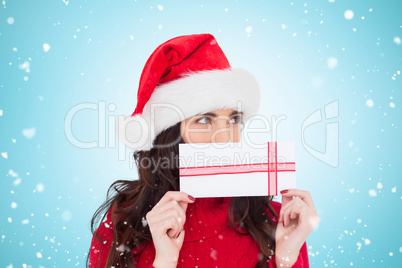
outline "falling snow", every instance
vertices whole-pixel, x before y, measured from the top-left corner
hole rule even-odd
[[[248,35],[249,37],[253,29],[251,26],[247,26],[245,29],[245,30]]]
[[[16,209],[18,206],[16,202],[12,202],[11,204],[11,208]]]
[[[4,56],[0,92],[7,92],[10,102],[0,103],[0,122],[3,133],[0,162],[3,168],[4,208],[5,214],[0,242],[14,252],[30,252],[23,260],[11,259],[2,267],[60,267],[66,261],[72,266],[83,267],[87,247],[92,237],[87,227],[93,213],[103,200],[106,189],[115,178],[122,177],[126,166],[101,150],[79,148],[69,143],[65,135],[64,121],[68,110],[76,104],[87,102],[88,98],[112,100],[101,94],[117,88],[114,101],[122,103],[134,92],[132,86],[122,88],[123,84],[134,85],[140,64],[145,62],[151,47],[177,31],[170,18],[186,14],[198,14],[208,18],[202,26],[202,31],[214,33],[227,55],[238,55],[237,64],[255,66],[264,96],[261,108],[263,113],[269,114],[269,107],[276,107],[288,115],[286,127],[291,128],[303,121],[315,110],[321,110],[319,123],[305,132],[308,139],[322,142],[321,154],[311,155],[307,148],[321,151],[308,140],[301,148],[308,157],[298,157],[300,170],[313,166],[318,167],[310,179],[316,183],[303,188],[312,192],[317,212],[323,220],[307,242],[311,266],[323,267],[397,267],[396,261],[402,254],[402,245],[388,244],[371,235],[377,231],[379,215],[387,209],[397,210],[402,197],[398,191],[398,153],[390,150],[400,145],[393,140],[400,135],[400,66],[401,25],[397,24],[399,1],[394,1],[395,7],[385,2],[363,6],[351,2],[346,6],[339,1],[329,0],[319,5],[313,2],[280,2],[268,4],[262,0],[248,5],[238,2],[218,7],[218,13],[207,3],[190,8],[184,4],[180,9],[167,2],[150,6],[143,7],[136,0],[129,4],[116,15],[105,6],[61,0],[55,10],[45,9],[27,16],[24,11],[37,9],[35,2],[19,7],[2,0],[3,28],[0,34]],[[325,147],[336,131],[327,132],[333,123],[339,123],[338,143],[340,165],[329,173],[323,157],[332,150]],[[74,132],[80,140],[91,141],[94,127],[90,122],[98,123],[98,118],[84,117],[84,112],[74,117]],[[339,98],[339,118],[329,118],[324,104]],[[197,29],[199,22],[194,15],[193,21],[185,22],[188,32]],[[107,109],[107,128],[113,123],[115,112]],[[210,259],[218,261],[221,253],[210,247]],[[122,253],[131,249],[121,244],[116,249]],[[137,174],[130,168],[127,175],[134,178]],[[385,236],[392,236],[392,231],[380,230]],[[220,233],[216,238],[223,243],[226,238]],[[128,76],[125,71],[133,68],[138,68]],[[300,180],[300,189],[309,184]],[[279,10],[282,16],[270,16]],[[142,225],[147,227],[148,223],[143,217]],[[110,223],[104,223],[105,228],[112,228]],[[301,141],[296,133],[292,139]],[[108,14],[107,26],[103,14]],[[71,19],[65,14],[76,14]],[[115,148],[110,138],[110,148]],[[380,33],[374,30],[386,29]]]
[[[334,57],[329,57],[327,60],[327,64],[329,69],[332,69],[338,66],[338,59]]]
[[[354,16],[354,14],[352,10],[347,10],[344,12],[344,16],[347,20],[351,20]]]
[[[25,62],[19,65],[19,68],[23,70],[25,70],[25,72],[29,73],[30,71],[30,63],[27,61],[25,61]]]
[[[40,184],[37,184],[36,189],[36,191],[40,193],[44,191],[44,185],[42,183],[38,183]]]
[[[366,106],[371,108],[371,106],[372,108],[374,104],[373,100],[369,99],[366,101]]]
[[[147,226],[148,224],[147,219],[146,221],[145,217],[142,218],[142,223],[143,227]]]
[[[24,137],[25,136],[27,139],[31,139],[35,136],[36,132],[36,128],[31,128],[27,129],[23,129],[22,133]]]
[[[48,52],[50,49],[51,48],[49,44],[45,43],[44,42],[43,47],[44,52]]]
[[[70,221],[72,218],[72,213],[70,211],[66,210],[64,211],[63,211],[61,216],[64,221]]]
[[[7,23],[11,25],[12,24],[14,24],[14,18],[12,17],[8,17],[7,19]]]

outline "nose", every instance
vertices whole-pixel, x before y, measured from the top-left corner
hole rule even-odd
[[[216,143],[222,143],[233,142],[234,136],[233,129],[232,125],[228,124],[227,124],[226,120],[216,120],[216,123],[213,132],[211,136],[211,142]]]

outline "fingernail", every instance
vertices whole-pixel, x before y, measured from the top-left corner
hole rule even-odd
[[[176,237],[177,238],[180,236],[181,230]]]
[[[188,198],[192,201],[195,201],[195,198],[193,196],[189,195],[188,194]]]
[[[279,192],[282,194],[287,193],[289,191],[287,190],[283,190]]]

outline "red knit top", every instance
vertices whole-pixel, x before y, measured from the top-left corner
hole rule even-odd
[[[185,234],[184,241],[179,255],[177,267],[255,267],[259,260],[260,254],[259,246],[250,235],[240,235],[231,227],[228,217],[228,212],[231,199],[229,196],[224,198],[199,198],[193,203],[189,203],[186,212],[186,221],[184,226]],[[92,241],[93,245],[90,252],[90,268],[104,268],[113,237],[113,225],[111,219],[111,209],[107,216],[106,221],[101,224],[96,231],[104,243],[100,243],[93,236]],[[147,268],[151,267],[155,257],[155,249],[152,240],[141,254],[140,257],[134,257],[138,268]],[[307,248],[306,241],[301,248],[296,262],[291,268],[309,267]],[[281,203],[271,201],[270,203],[278,214],[281,208]],[[267,214],[277,225],[277,221],[267,208],[264,208]],[[274,256],[269,262],[269,267],[272,268],[276,267]],[[133,249],[132,254],[138,253],[137,249]],[[239,226],[238,229],[242,230]]]

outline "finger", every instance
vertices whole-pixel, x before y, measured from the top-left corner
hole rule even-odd
[[[296,219],[297,218],[299,214],[297,214],[293,209],[290,214],[291,215],[289,215],[291,220],[294,219]]]
[[[284,225],[285,227],[289,225],[290,222],[300,216],[303,207],[309,207],[304,203],[298,203],[296,199],[295,202],[289,207],[285,209],[284,214]],[[300,200],[299,202],[304,202]]]
[[[165,193],[165,194],[156,205],[157,206],[161,204],[165,203],[172,200],[181,201],[187,203],[193,203],[195,200],[195,198],[191,196],[186,193],[178,191],[169,191]],[[183,209],[185,209],[184,207]]]
[[[170,202],[160,206],[161,207],[154,207],[152,211],[147,215],[147,220],[150,227],[153,230],[161,227],[158,227],[161,220],[169,218],[174,216],[180,227],[174,229],[170,228],[166,230],[168,236],[172,238],[177,236],[182,229],[183,231],[185,220],[186,222],[186,216],[184,212],[175,200],[170,201]],[[155,231],[159,233],[161,231]]]
[[[292,199],[286,202],[288,203],[282,204],[281,209],[285,210],[290,207],[296,204],[302,205],[306,205],[307,207],[307,205],[301,198],[296,196],[297,197],[289,197]]]
[[[182,210],[178,205],[176,202],[176,207],[174,207],[161,211],[160,212],[158,208],[154,209],[148,214],[147,215],[147,220],[150,227],[151,228],[164,219],[174,217],[181,226],[184,226],[186,216]]]
[[[184,212],[185,213],[187,209],[188,205],[188,203],[186,202],[181,201],[177,201],[178,204]]]
[[[291,220],[291,217],[290,216],[292,211],[292,207],[288,207],[290,208],[285,209],[283,213],[283,226],[286,227],[288,226]]]
[[[290,217],[291,209],[292,207],[297,206],[308,206],[298,197],[296,197],[294,198],[284,205],[282,205],[280,209],[280,213],[279,222],[283,221],[284,220],[283,215],[286,215]]]
[[[299,223],[303,223],[306,227],[307,226],[311,227],[311,230],[315,228],[318,223],[319,219],[318,214],[316,218],[315,210],[312,214],[313,210],[311,208],[306,205],[299,205],[301,206],[296,206],[292,207],[291,215],[292,213],[296,214],[299,219]]]
[[[182,230],[179,235],[178,237],[175,237],[180,240],[184,240],[185,232],[185,230]]]
[[[291,197],[296,196],[302,199],[309,207],[314,208],[314,204],[312,200],[310,192],[298,189],[292,188],[293,189],[288,189],[288,192],[284,193],[282,193],[282,199],[283,201],[285,197],[287,198]],[[285,199],[285,201],[288,201],[288,199]]]
[[[295,202],[293,198],[294,197],[290,197],[282,196],[282,202],[280,210],[279,221],[280,222],[284,221],[283,220],[283,216],[289,207]]]
[[[174,242],[178,244],[178,245],[180,249],[182,245],[184,240],[185,234],[185,230],[182,230],[178,237],[175,239],[173,239]]]
[[[184,224],[186,220],[186,216],[185,212],[180,206],[177,202],[174,205],[174,209],[175,209],[179,212],[180,216],[178,219],[178,221],[181,221],[183,225],[184,225]]]
[[[172,217],[172,216],[176,218],[177,222],[178,222],[182,225],[184,225],[185,219],[186,216],[179,206],[176,204],[177,207],[172,208],[156,216],[157,221],[159,221],[164,218]]]
[[[188,206],[188,202],[182,201],[170,200],[172,201],[170,201],[167,203],[173,202],[177,204],[181,211],[183,211],[185,213]]]
[[[171,229],[168,231],[168,235],[170,238],[174,238],[177,239],[181,234],[184,230],[183,226],[184,227],[183,225],[181,229],[180,227],[180,230],[175,232],[175,230]]]
[[[284,227],[285,226],[285,222],[286,218],[288,218],[290,211],[290,209],[294,203],[295,202],[293,198],[292,200],[288,201],[286,204],[281,206],[280,211],[279,222],[283,222]]]
[[[285,208],[281,207],[279,221],[280,224],[282,221],[283,226],[285,226],[285,222],[287,217],[287,210]]]
[[[178,214],[176,218],[178,223],[179,223],[180,227],[177,231],[168,230],[168,234],[170,238],[176,237],[178,236],[181,230],[183,230],[185,221],[186,221],[186,214],[178,204],[176,201],[170,201],[174,203],[173,204],[171,209],[176,211]]]
[[[175,216],[169,216],[165,218],[164,218],[159,221],[154,223],[153,230],[156,230],[156,233],[161,236],[168,234],[168,236],[172,238],[173,237],[183,228],[180,223]]]
[[[177,201],[173,200],[172,200],[168,202],[154,207],[152,210],[152,214],[155,215],[159,215],[165,212],[173,209],[173,210],[177,210],[177,211],[182,219],[185,220],[186,214],[185,216],[185,211],[181,208]]]
[[[176,232],[178,231],[175,230],[173,229],[169,229],[167,233],[167,235],[171,238],[176,238],[178,233],[179,235],[180,233],[180,231]],[[177,235],[176,233],[177,232]]]
[[[293,196],[290,196],[282,195],[282,207],[283,207],[290,202],[293,198]]]

